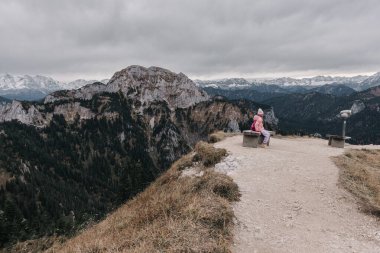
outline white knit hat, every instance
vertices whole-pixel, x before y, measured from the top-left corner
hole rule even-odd
[[[262,109],[260,107],[258,110],[258,113],[256,114],[260,115],[264,115],[264,113]]]

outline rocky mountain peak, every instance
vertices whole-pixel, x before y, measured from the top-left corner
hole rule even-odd
[[[378,72],[368,78],[367,81],[376,82],[380,82],[380,72]]]
[[[197,87],[195,83],[182,73],[177,74],[166,69],[155,67],[146,68],[141,66],[133,65],[115,73],[114,75],[108,83],[106,89],[107,92],[113,92],[122,91],[124,95],[130,98],[139,100],[143,107],[154,101],[166,101],[171,109],[180,108],[186,108],[198,103],[209,99],[208,95]]]
[[[170,109],[181,108],[187,108],[200,102],[208,100],[209,98],[206,92],[198,88],[195,83],[182,73],[177,74],[166,69],[155,67],[146,68],[141,66],[133,65],[115,73],[106,85],[98,83],[87,85],[79,89],[63,92],[59,91],[51,94],[45,98],[45,104],[59,100],[82,99],[87,100],[91,99],[96,94],[104,92],[115,93],[121,91],[127,97],[137,102],[141,105],[140,109],[147,107],[151,103],[155,101],[166,101]]]

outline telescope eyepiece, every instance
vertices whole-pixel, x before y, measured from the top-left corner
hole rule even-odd
[[[340,113],[340,117],[346,119],[350,117],[352,113],[352,111],[350,110],[342,110]]]

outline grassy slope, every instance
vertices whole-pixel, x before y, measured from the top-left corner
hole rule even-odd
[[[344,155],[334,158],[334,161],[340,169],[339,182],[343,187],[361,200],[364,210],[376,214],[380,214],[380,150],[375,150],[364,149],[360,150],[348,150]]]
[[[217,149],[206,143],[201,142],[197,144],[194,152],[185,156],[176,162],[172,167],[153,183],[143,192],[111,214],[103,221],[64,243],[55,245],[47,252],[230,252],[230,245],[232,237],[232,229],[234,214],[230,203],[238,200],[240,195],[237,185],[226,175],[216,172],[211,168],[214,164],[220,161],[222,157],[226,155],[226,149]]]

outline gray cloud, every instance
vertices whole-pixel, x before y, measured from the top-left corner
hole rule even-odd
[[[79,1],[69,0],[1,0],[0,5],[0,73],[44,74],[67,79],[78,77],[109,77],[114,72],[131,64],[152,65],[165,67],[177,72],[181,71],[192,77],[240,75],[251,76],[280,73],[298,74],[309,73],[348,73],[380,71],[380,35],[378,31],[380,23],[380,2],[376,0],[349,1],[345,0],[212,0],[127,0],[83,0]]]

